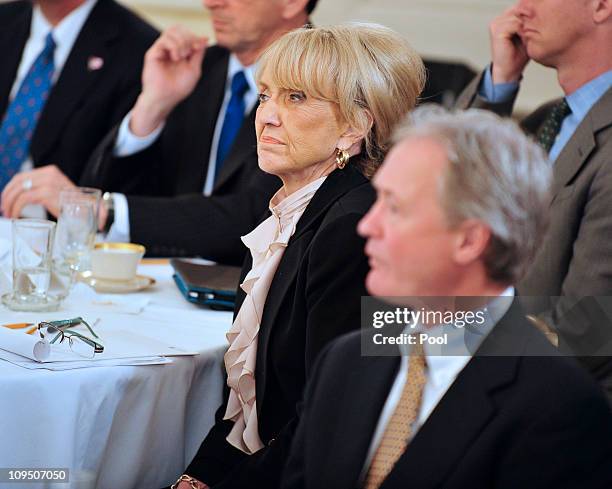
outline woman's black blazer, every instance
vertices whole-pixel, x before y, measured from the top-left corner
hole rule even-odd
[[[281,260],[267,296],[259,333],[255,376],[259,434],[266,448],[249,457],[225,441],[233,422],[223,420],[229,390],[226,390],[225,402],[217,412],[216,421],[186,472],[212,487],[273,487],[277,484],[296,420],[296,406],[300,402],[307,377],[317,355],[328,342],[342,334],[360,327],[360,298],[367,294],[364,283],[368,268],[364,250],[365,241],[357,235],[356,225],[373,203],[375,194],[370,182],[349,163],[345,169],[333,171],[314,195],[301,218]],[[252,267],[250,253],[243,266],[243,278]],[[246,296],[239,288],[236,311]]]

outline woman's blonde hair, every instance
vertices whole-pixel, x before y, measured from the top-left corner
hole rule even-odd
[[[338,104],[341,116],[352,127],[365,133],[365,158],[361,158],[361,170],[367,177],[372,175],[388,151],[393,128],[415,105],[425,83],[425,68],[420,57],[401,36],[389,28],[377,24],[349,23],[335,26],[297,29],[285,35],[273,43],[260,58],[257,76],[258,81],[264,72],[280,88],[302,91],[308,95]]]

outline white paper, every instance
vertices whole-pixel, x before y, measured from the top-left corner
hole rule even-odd
[[[4,350],[0,350],[0,358],[20,367],[33,370],[38,370],[42,369],[54,371],[68,370],[85,368],[100,367],[125,366],[162,365],[172,363],[171,359],[159,356],[153,357],[147,357],[112,359],[93,362],[85,360],[86,361],[50,362],[42,363],[27,359],[19,355],[14,354]]]
[[[104,352],[95,354],[93,358],[84,358],[71,350],[66,341],[60,344],[50,344],[32,335],[25,334],[26,329],[14,330],[0,326],[0,349],[22,356],[40,363],[71,362],[84,362],[93,363],[125,359],[149,359],[154,357],[175,356],[196,356],[197,352],[185,350],[150,337],[141,335],[125,330],[115,329],[106,338],[99,332],[100,338],[96,340],[104,346]],[[83,327],[75,328],[84,335],[88,333]]]
[[[31,335],[25,334],[23,329],[14,330],[0,326],[0,349],[17,354],[38,362],[43,362],[49,358],[51,349],[49,344],[38,337]]]
[[[114,329],[112,332],[105,336],[101,334],[103,343],[105,347],[104,353],[96,354],[95,360],[143,357],[152,356],[193,356],[198,355],[198,352],[192,351],[186,351],[153,338],[141,335],[130,331],[118,329]]]

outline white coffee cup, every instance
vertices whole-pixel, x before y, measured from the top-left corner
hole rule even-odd
[[[92,251],[91,256],[92,276],[95,278],[118,281],[130,281],[135,277],[138,265],[145,253],[145,247],[139,244],[127,243],[97,243]]]

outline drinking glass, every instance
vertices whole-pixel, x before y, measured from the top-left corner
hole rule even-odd
[[[21,219],[12,221],[13,261],[13,285],[12,292],[2,297],[3,303],[12,309],[30,311],[44,310],[56,305],[56,300],[48,294],[51,273],[52,253],[55,223],[47,220],[31,219]]]
[[[101,195],[101,190],[83,187],[61,190],[60,195],[60,214],[59,214],[56,246],[59,257],[58,270],[66,273],[90,271],[90,255],[94,244],[98,219],[98,211]]]

